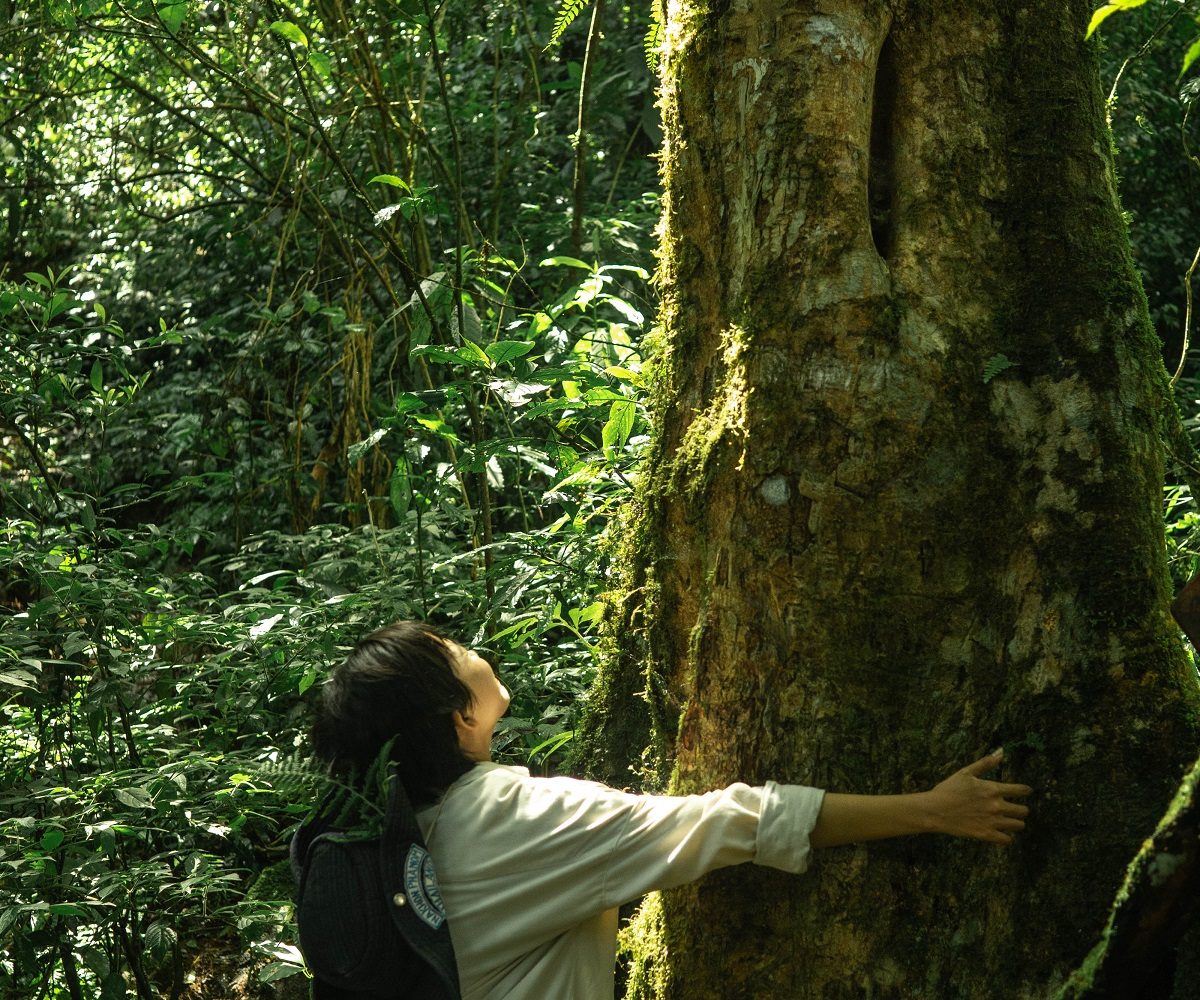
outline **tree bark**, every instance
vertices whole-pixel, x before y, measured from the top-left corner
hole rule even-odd
[[[1043,997],[1061,985],[1097,939],[1126,861],[1163,811],[1197,743],[1197,682],[1171,622],[1160,513],[1164,439],[1179,427],[1118,207],[1102,100],[1083,1],[677,0],[669,7],[663,85],[665,207],[660,252],[663,335],[655,363],[657,438],[625,535],[625,590],[616,603],[609,659],[578,746],[595,774],[623,785],[642,759],[681,792],[768,778],[861,793],[921,789],[998,744],[1009,748],[1006,775],[1037,787],[1029,829],[1011,850],[925,837],[828,851],[799,879],[757,869],[723,872],[655,900],[642,919],[630,995],[666,998]]]

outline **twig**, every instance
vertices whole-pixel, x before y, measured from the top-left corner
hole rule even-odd
[[[1197,251],[1189,268],[1184,277],[1186,299],[1185,320],[1181,355],[1178,367],[1170,382],[1170,387],[1173,388],[1181,377],[1188,354],[1193,301],[1191,282],[1192,277],[1200,261],[1200,246]]]
[[[603,6],[603,0],[595,0],[592,12],[581,75],[578,109],[573,186],[573,205],[571,239],[572,251],[578,256],[582,250],[582,234],[586,188],[586,163],[587,143],[585,130],[587,108],[594,57],[594,46],[597,40],[599,19]]]

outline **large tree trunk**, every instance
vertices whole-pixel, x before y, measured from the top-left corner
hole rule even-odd
[[[612,655],[581,743],[598,773],[614,781],[655,740],[680,792],[766,778],[861,792],[922,788],[998,744],[1009,747],[1009,774],[1038,788],[1029,829],[1012,850],[927,838],[825,852],[806,877],[739,869],[665,895],[647,915],[633,992],[670,998],[1045,997],[1095,943],[1127,861],[1156,823],[1197,743],[1197,683],[1170,619],[1160,512],[1164,434],[1175,431],[1176,415],[1120,219],[1094,56],[1083,37],[1089,11],[1084,0],[869,1],[674,0],[669,7],[663,92],[665,209],[661,254],[664,335],[658,362],[658,440],[631,519],[627,584]],[[649,691],[653,730],[640,726],[630,701]]]

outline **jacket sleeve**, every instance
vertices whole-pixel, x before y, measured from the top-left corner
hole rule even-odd
[[[531,778],[519,769],[494,766],[479,772],[476,782],[451,795],[430,842],[453,934],[468,934],[480,968],[500,968],[535,945],[652,890],[680,885],[722,866],[753,862],[797,873],[808,867],[809,835],[825,794],[817,789],[768,783],[764,788],[735,784],[725,789],[695,796],[641,796],[570,778]]]
[[[614,841],[602,897],[604,907],[624,903],[652,890],[682,885],[716,869],[749,861],[798,874],[808,868],[810,852],[809,835],[815,824],[825,794],[819,789],[768,782],[763,788],[737,784],[707,794],[682,797],[632,797],[621,832]]]

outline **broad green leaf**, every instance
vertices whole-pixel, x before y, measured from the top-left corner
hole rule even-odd
[[[69,309],[79,304],[77,300],[72,297],[69,292],[61,289],[55,291],[51,299],[46,308],[46,314],[48,319],[53,319],[65,312]]]
[[[48,289],[52,287],[51,281],[44,275],[34,272],[26,272],[25,278],[43,287]]]
[[[98,358],[93,364],[90,373],[89,380],[92,387],[97,393],[103,390],[103,365]]]
[[[87,911],[81,907],[74,904],[66,903],[52,903],[49,907],[49,912],[61,916],[87,916]]]
[[[436,434],[450,441],[457,441],[457,436],[452,428],[444,422],[435,418],[428,418],[417,416],[415,419],[417,423]]]
[[[410,353],[411,358],[425,357],[437,363],[452,363],[462,360],[461,355],[438,345],[426,344],[414,348]]]
[[[506,379],[495,379],[487,383],[488,388],[505,400],[510,406],[519,407],[528,403],[531,398],[549,389],[549,385],[538,383],[524,383]]]
[[[397,176],[392,174],[378,174],[371,178],[368,183],[378,183],[399,188],[411,194],[411,188],[404,180]],[[425,293],[428,294],[428,289]]]
[[[1197,38],[1186,51],[1183,60],[1179,77],[1183,77],[1200,56],[1200,38]]]
[[[509,340],[505,341],[499,341],[488,346],[485,351],[494,363],[500,364],[529,353],[535,346],[534,341],[518,341]]]
[[[49,853],[57,849],[63,842],[65,835],[62,830],[54,829],[49,829],[42,835],[39,845],[42,851]]]
[[[605,373],[611,376],[630,383],[635,386],[641,386],[644,380],[641,374],[624,367],[618,366],[610,366],[605,369]]]
[[[249,629],[249,634],[251,638],[257,638],[268,633],[283,618],[283,614],[276,614],[261,620]]]
[[[309,43],[307,38],[303,31],[294,23],[286,21],[275,21],[270,26],[271,30],[292,43],[299,45],[307,49]]]
[[[556,266],[568,266],[590,271],[594,270],[592,266],[574,257],[560,255],[544,259],[539,262],[539,267]]]
[[[609,418],[602,431],[602,440],[603,446],[606,450],[614,446],[620,447],[624,446],[633,428],[635,413],[635,404],[630,400],[622,400],[611,404]]]
[[[593,404],[602,402],[619,401],[624,401],[629,398],[613,389],[603,386],[588,389],[584,394],[584,399],[588,402]]]
[[[178,33],[189,11],[189,5],[187,0],[174,0],[174,2],[162,2],[157,5],[157,13],[164,26],[173,36]]]
[[[350,464],[355,464],[362,460],[389,431],[389,427],[381,427],[374,431],[365,439],[351,445],[347,451],[347,459]]]
[[[1107,18],[1116,12],[1135,8],[1144,4],[1148,0],[1113,0],[1097,9],[1092,16],[1085,37],[1089,38]]]
[[[457,357],[466,364],[473,367],[483,367],[489,369],[494,366],[492,360],[484,350],[472,340],[464,340],[463,344],[454,352]]]
[[[397,396],[394,406],[396,416],[403,416],[408,413],[419,410],[424,409],[426,405],[423,399],[411,393],[402,393]]]
[[[308,56],[308,62],[313,68],[317,75],[327,82],[332,78],[332,65],[330,57],[324,53],[310,50]]]
[[[173,928],[161,921],[155,920],[147,926],[144,935],[144,943],[151,952],[165,953],[177,942],[177,935]]]
[[[268,983],[280,980],[297,974],[303,971],[302,967],[289,962],[276,962],[269,963],[259,970],[258,977],[261,982]]]
[[[311,667],[305,671],[298,684],[298,694],[303,695],[315,682],[319,676],[318,669]]]
[[[153,809],[154,805],[151,794],[148,789],[140,787],[132,787],[121,789],[115,789],[114,794],[121,803],[132,808]]]

